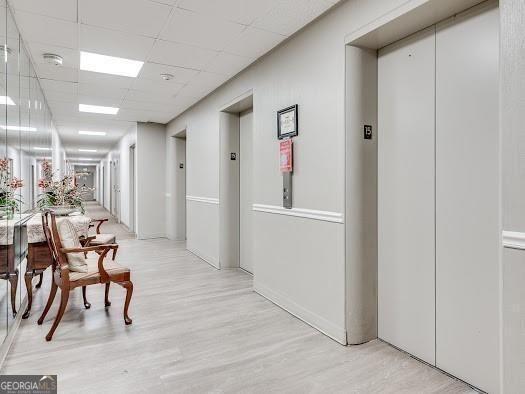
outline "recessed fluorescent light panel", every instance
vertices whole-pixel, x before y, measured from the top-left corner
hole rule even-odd
[[[98,151],[95,149],[78,149],[79,152],[86,152],[95,153]]]
[[[80,51],[80,70],[117,75],[128,77],[137,77],[144,63],[145,62],[104,55]]]
[[[100,106],[95,105],[79,104],[79,112],[84,112],[106,114],[114,115],[118,113],[119,109],[119,108],[114,107]]]
[[[51,151],[51,148],[45,147],[35,147],[32,149],[36,150],[43,151]]]
[[[14,106],[15,104],[12,99],[8,96],[0,96],[0,105],[9,105]]]
[[[98,131],[89,131],[82,130],[78,131],[78,134],[82,135],[99,136],[105,136],[106,134],[106,132]]]
[[[18,126],[6,126],[0,125],[0,128],[4,130],[15,131],[29,131],[31,132],[36,131],[38,130],[34,127]]]
[[[95,159],[92,158],[77,158],[73,160],[82,161],[91,161]]]

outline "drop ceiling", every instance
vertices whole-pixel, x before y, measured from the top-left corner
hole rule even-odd
[[[338,0],[40,0],[11,0],[10,4],[23,39],[29,51],[59,132],[69,157],[86,157],[78,152],[78,148],[97,149],[96,158],[108,152],[136,121],[166,123],[205,96],[298,30],[340,1]],[[137,78],[124,77],[79,70],[79,54],[80,50],[94,53],[143,61],[144,65]],[[78,103],[119,107],[118,115],[85,114],[78,111]],[[45,52],[63,56],[63,66],[47,65],[42,56]],[[107,131],[106,137],[80,136],[78,130]],[[164,81],[161,77],[162,72],[174,75],[170,81]]]

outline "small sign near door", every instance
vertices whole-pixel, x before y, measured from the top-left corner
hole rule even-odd
[[[285,139],[280,142],[280,170],[284,173],[288,173],[293,171],[293,154],[292,139]]]
[[[368,139],[371,140],[373,135],[372,132],[372,126],[370,125],[364,125],[364,139]]]

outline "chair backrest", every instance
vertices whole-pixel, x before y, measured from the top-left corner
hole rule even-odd
[[[59,268],[62,270],[67,269],[67,265],[68,263],[66,254],[61,252],[62,245],[60,240],[60,236],[57,228],[55,215],[52,211],[48,210],[42,214],[42,221],[43,225],[44,233],[50,252],[52,256],[53,264],[53,270]]]

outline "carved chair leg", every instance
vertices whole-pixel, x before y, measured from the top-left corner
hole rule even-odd
[[[43,280],[43,273],[44,272],[40,273],[39,277],[39,281],[35,287],[38,288],[40,288],[42,284]]]
[[[117,251],[117,249],[113,249],[112,260],[114,261],[116,257]]]
[[[60,322],[66,308],[69,296],[69,289],[62,289],[61,287],[61,301],[58,313],[52,326],[49,332],[46,336],[46,341],[51,341],[53,335]]]
[[[110,282],[107,282],[105,285],[105,306],[107,307],[111,306],[111,302],[109,300],[108,295],[109,297]]]
[[[22,317],[22,319],[26,319],[29,317],[32,304],[32,285],[33,273],[31,270],[30,272],[26,272],[24,276],[25,284],[27,289],[28,303],[27,308]]]
[[[18,269],[17,269],[14,274],[10,274],[9,279],[9,281],[11,285],[11,302],[13,317],[15,317],[17,313],[16,308],[16,297],[18,281]]]
[[[53,279],[50,292],[49,297],[44,310],[42,314],[38,320],[38,324],[40,325],[43,323],[44,319],[52,305],[56,294],[57,290],[58,287],[54,281]]]
[[[124,320],[126,325],[132,324],[132,320],[128,315],[128,310],[132,295],[133,291],[133,283],[130,281],[125,281],[125,282],[118,283],[127,290],[125,303],[124,308]]]
[[[86,309],[90,309],[91,305],[87,300],[86,297],[86,286],[82,286],[82,288],[83,302]]]

